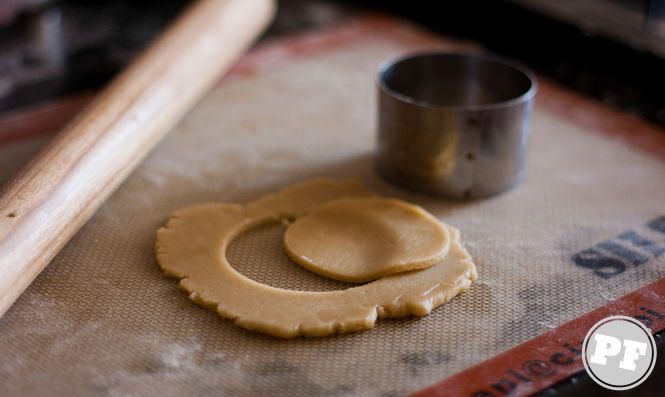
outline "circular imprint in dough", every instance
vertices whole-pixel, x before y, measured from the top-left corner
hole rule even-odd
[[[286,290],[261,284],[235,271],[226,259],[225,252],[230,242],[242,232],[257,226],[282,219],[293,219],[308,213],[321,204],[345,197],[369,197],[374,195],[357,182],[320,179],[295,185],[259,199],[245,206],[226,203],[205,203],[177,211],[157,233],[156,248],[157,261],[168,276],[180,279],[179,285],[194,302],[211,309],[242,327],[280,337],[320,336],[372,328],[378,318],[412,315],[423,316],[469,287],[476,276],[476,269],[469,255],[460,243],[459,231],[446,225],[451,236],[449,252],[442,261],[426,269],[392,275],[364,285],[343,290],[319,292]]]
[[[450,241],[448,230],[433,216],[420,207],[395,199],[372,197],[334,200],[315,209],[311,213],[299,218],[287,228],[284,238],[285,251],[293,261],[314,272],[333,279],[350,282],[364,282],[374,280],[391,274],[430,267],[444,258],[448,252]]]

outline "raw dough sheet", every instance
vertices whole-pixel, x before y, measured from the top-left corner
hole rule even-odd
[[[381,181],[373,172],[375,101],[374,72],[386,58],[424,47],[458,48],[460,44],[429,36],[397,21],[366,18],[326,32],[316,32],[270,44],[249,55],[238,70],[194,108],[63,250],[0,321],[0,395],[148,395],[401,396],[427,386],[665,275],[665,256],[642,255],[644,260],[625,261],[625,270],[606,279],[575,263],[573,255],[607,241],[629,248],[618,236],[629,230],[662,245],[665,235],[646,224],[665,215],[665,159],[649,140],[636,142],[652,153],[627,145],[623,138],[641,128],[648,138],[659,134],[653,128],[543,81],[533,120],[526,179],[519,188],[495,198],[466,203],[442,201],[403,191]],[[356,178],[380,194],[400,198],[419,205],[462,231],[465,244],[478,268],[479,280],[465,293],[421,319],[384,320],[370,331],[318,339],[281,340],[249,332],[192,303],[156,265],[153,254],[154,232],[174,210],[207,201],[246,202],[289,184],[318,176]],[[260,229],[240,237],[229,249],[229,261],[242,272],[262,282],[282,287],[327,290],[346,287],[344,283],[323,279],[290,263],[282,250],[279,227]],[[0,146],[0,182],[48,138],[43,136]]]

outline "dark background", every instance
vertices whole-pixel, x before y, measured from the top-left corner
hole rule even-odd
[[[652,53],[635,49],[628,44],[591,33],[583,27],[567,23],[524,7],[519,0],[508,1],[494,0],[447,1],[313,0],[282,0],[276,21],[265,37],[273,37],[297,31],[333,24],[353,14],[372,10],[401,16],[447,36],[479,42],[491,52],[518,59],[537,71],[542,76],[554,80],[616,108],[636,114],[650,121],[665,126],[665,61]],[[0,112],[76,92],[95,90],[102,86],[143,48],[188,2],[183,0],[144,1],[4,0],[0,2]],[[646,24],[650,4],[662,4],[665,22],[665,0],[603,0],[625,6],[627,11],[643,13]]]

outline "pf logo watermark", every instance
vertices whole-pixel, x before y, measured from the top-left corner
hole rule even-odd
[[[637,386],[647,379],[655,365],[657,352],[654,339],[649,330],[641,322],[626,316],[612,316],[604,319],[595,324],[587,334],[583,342],[582,357],[585,368],[594,381],[605,388],[613,390],[627,390]]]

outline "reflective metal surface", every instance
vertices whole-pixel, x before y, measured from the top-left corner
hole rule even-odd
[[[471,54],[423,53],[408,56],[389,62],[380,69],[378,78],[379,104],[377,169],[382,176],[404,187],[454,198],[475,198],[493,195],[511,188],[522,180],[530,114],[537,88],[535,77],[527,69],[497,58]]]

